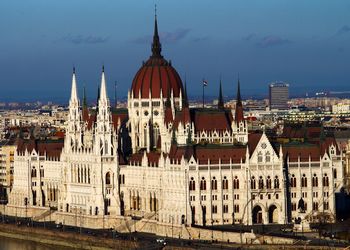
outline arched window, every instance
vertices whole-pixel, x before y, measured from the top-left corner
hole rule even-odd
[[[224,178],[222,182],[222,185],[223,189],[228,189],[228,180],[225,175]]]
[[[263,157],[261,152],[259,152],[258,155],[258,163],[261,163],[263,161]]]
[[[147,129],[148,131],[147,124],[144,124],[144,140],[143,144],[145,148],[147,145],[147,134],[148,133]]]
[[[189,190],[191,191],[195,191],[195,182],[193,177],[192,176],[189,184]]]
[[[34,167],[31,171],[31,177],[33,178],[37,177],[37,172],[35,168]]]
[[[202,179],[200,183],[200,190],[206,190],[206,181],[204,177],[202,177]]]
[[[312,186],[314,187],[318,187],[318,177],[316,175],[315,173],[312,179]]]
[[[233,188],[235,189],[239,189],[239,180],[237,176],[236,175],[233,181]]]
[[[263,189],[264,187],[264,183],[263,178],[261,175],[259,178],[259,189]]]
[[[107,172],[106,174],[106,178],[105,182],[106,180],[106,185],[110,185],[111,183],[111,181],[110,172]]]
[[[271,189],[272,187],[272,181],[270,177],[271,176],[268,176],[266,181],[266,185],[267,189]]]
[[[278,176],[275,176],[274,183],[274,188],[279,188],[279,180]]]
[[[254,175],[251,180],[251,189],[256,189],[256,181]]]
[[[292,187],[296,187],[296,178],[294,174],[293,174],[291,178],[290,185]]]
[[[301,187],[307,187],[307,179],[304,173],[301,179]]]
[[[153,142],[155,147],[157,146],[160,133],[159,126],[156,122],[153,127],[153,136],[154,140]]]
[[[217,190],[217,181],[215,177],[214,176],[211,182],[211,189],[213,190]]]
[[[267,152],[265,156],[265,160],[266,162],[270,162],[271,161],[270,152]]]
[[[328,174],[324,174],[323,181],[323,186],[324,186],[328,187],[329,185],[329,179],[327,175]]]

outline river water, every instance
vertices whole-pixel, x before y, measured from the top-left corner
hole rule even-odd
[[[48,245],[42,244],[36,242],[23,240],[13,239],[12,238],[0,237],[0,250],[62,250],[70,250],[73,248],[66,248],[59,246]]]

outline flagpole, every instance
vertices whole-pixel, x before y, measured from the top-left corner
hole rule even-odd
[[[203,78],[202,85],[203,89],[202,94],[202,106],[204,109],[204,89],[205,87],[204,80]]]

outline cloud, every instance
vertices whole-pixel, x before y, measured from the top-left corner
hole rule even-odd
[[[187,35],[190,31],[190,29],[183,28],[179,28],[181,29],[178,29],[173,32],[162,32],[159,34],[161,41],[161,42],[168,43],[174,43],[179,41],[186,37]],[[146,35],[148,36],[144,36],[133,39],[132,42],[141,44],[146,43],[150,43],[152,40],[152,36],[150,35]]]
[[[209,40],[211,38],[208,36],[202,36],[204,37],[199,37],[193,38],[192,42],[193,41],[194,42],[200,42]]]
[[[62,40],[67,42],[79,45],[82,44],[93,44],[104,43],[108,41],[109,39],[109,37],[105,37],[89,35],[88,36],[78,35],[72,35],[70,34],[62,38]]]
[[[336,35],[342,35],[347,33],[350,32],[350,26],[346,25],[342,26],[337,32]]]
[[[241,39],[244,39],[242,40],[249,41],[255,38],[256,36],[256,34],[254,33],[250,33],[252,34],[249,34]]]
[[[287,39],[284,39],[280,37],[276,36],[266,36],[260,40],[257,44],[258,47],[265,48],[271,47],[278,46],[291,43],[291,41]]]

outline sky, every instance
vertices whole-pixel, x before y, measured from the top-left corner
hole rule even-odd
[[[109,0],[63,0],[59,1],[49,0],[1,0],[0,5],[0,101],[54,100],[67,102],[70,94],[72,67],[76,67],[79,92],[81,97],[84,85],[89,99],[95,99],[100,82],[102,66],[104,63],[110,98],[114,97],[114,84],[116,80],[118,96],[126,96],[135,74],[142,64],[151,54],[151,38],[153,33],[154,15],[154,5],[157,4],[158,25],[162,44],[162,53],[166,59],[170,60],[182,78],[186,78],[189,96],[201,95],[201,82],[204,77],[209,83],[206,89],[207,95],[216,95],[221,77],[225,96],[235,96],[238,74],[240,79],[242,95],[246,97],[254,95],[268,96],[268,83],[275,81],[289,82],[291,95],[315,91],[350,91],[350,1],[308,0],[285,1],[281,0],[224,0],[218,1],[208,0],[146,1],[127,0],[123,1]]]

